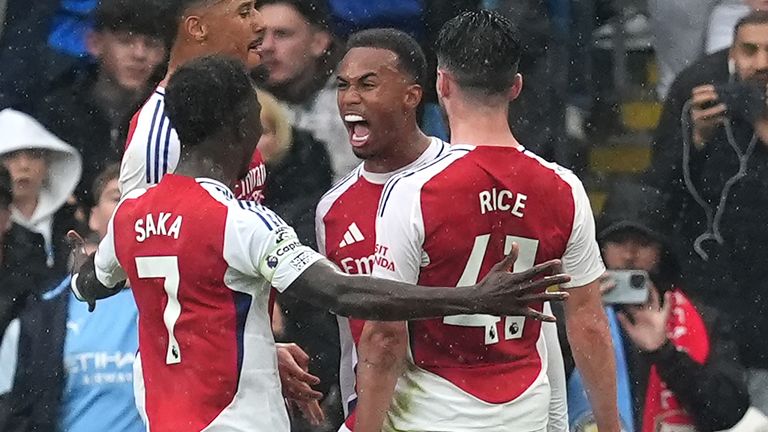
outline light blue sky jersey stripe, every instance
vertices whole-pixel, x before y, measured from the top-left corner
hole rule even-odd
[[[379,208],[379,217],[383,216],[390,197],[395,186],[401,179],[409,177],[417,173],[429,168],[451,156],[460,153],[466,154],[471,151],[474,147],[470,148],[464,147],[458,147],[454,146],[445,154],[426,164],[408,171],[406,171],[397,175],[388,181],[380,199]]]
[[[153,134],[158,115],[162,102],[161,100],[158,100],[154,111],[147,142],[146,149],[146,182],[149,184],[153,184],[156,182],[152,181],[151,173],[152,175],[151,166],[152,166],[151,162]]]

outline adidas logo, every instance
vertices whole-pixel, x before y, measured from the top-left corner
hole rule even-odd
[[[348,228],[344,235],[343,239],[340,243],[338,247],[343,248],[349,245],[365,240],[365,238],[359,229],[356,223],[352,223]]]

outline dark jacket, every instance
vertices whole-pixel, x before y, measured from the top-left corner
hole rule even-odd
[[[637,426],[641,424],[651,364],[657,365],[660,376],[695,422],[699,432],[724,430],[734,426],[743,416],[750,404],[743,368],[739,362],[739,351],[729,317],[696,301],[692,302],[704,321],[707,333],[710,349],[709,357],[704,365],[697,364],[687,353],[675,349],[670,342],[654,353],[642,353],[631,345],[631,339],[625,335],[624,340],[628,359]],[[674,243],[674,238],[670,236],[669,216],[664,209],[664,197],[660,191],[645,185],[627,183],[618,185],[607,201],[599,221],[598,239],[603,242],[612,235],[625,230],[638,231],[660,242],[665,250],[656,272],[652,273],[656,288],[664,292],[679,283],[688,284],[688,279],[679,280],[677,258],[669,249]]]
[[[738,346],[735,342],[733,330],[728,321],[714,309],[693,303],[707,327],[710,350],[709,356],[705,364],[697,364],[687,353],[677,350],[669,341],[660,349],[652,353],[642,353],[630,346],[626,346],[633,391],[633,405],[636,409],[636,423],[639,427],[642,418],[651,364],[656,365],[659,375],[694,421],[699,432],[711,432],[729,429],[741,420],[750,405],[750,400],[745,382],[744,368],[739,364]],[[631,346],[631,340],[625,336],[625,342]]]
[[[16,318],[30,296],[38,294],[44,289],[46,280],[49,276],[43,239],[42,235],[34,233],[14,223],[6,233],[2,247],[3,258],[0,267],[0,335],[4,334],[6,328],[10,321]]]
[[[140,100],[135,102],[125,101],[125,106],[120,112],[109,113],[97,103],[93,92],[99,72],[94,64],[83,70],[73,69],[57,78],[50,91],[33,109],[33,116],[50,131],[75,148],[83,157],[83,172],[75,194],[79,202],[90,206],[94,204],[90,191],[95,177],[109,165],[120,161],[123,153],[130,117],[138,108]]]
[[[8,399],[7,423],[0,429],[4,432],[49,432],[57,429],[61,402],[65,381],[63,358],[69,296],[69,289],[64,289],[52,300],[38,301],[28,306],[21,317],[21,331],[19,342],[18,368],[15,377],[13,389]],[[0,412],[0,424],[3,416]]]
[[[768,206],[768,143],[756,142],[753,153],[747,160],[745,176],[734,183],[728,191],[724,187],[739,170],[739,160],[732,143],[745,153],[755,133],[750,123],[736,118],[732,120],[735,143],[729,142],[725,127],[719,127],[711,140],[700,151],[690,146],[690,185],[684,181],[682,159],[684,138],[690,138],[690,130],[683,131],[681,120],[683,106],[694,87],[707,83],[724,83],[728,81],[727,51],[721,51],[704,58],[681,73],[673,84],[654,140],[654,161],[647,181],[658,186],[665,194],[666,210],[673,217],[674,236],[686,287],[691,296],[729,315],[734,321],[743,361],[747,367],[768,368],[768,344],[762,343],[768,331],[768,269],[763,260],[768,253],[768,228],[763,219]],[[710,240],[700,243],[701,249],[697,251],[694,247],[698,238],[708,230],[720,233],[721,241]],[[694,197],[694,190],[711,209],[713,217],[720,205],[721,215],[709,221],[705,211]]]

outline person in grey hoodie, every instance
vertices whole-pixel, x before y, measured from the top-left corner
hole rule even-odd
[[[69,251],[65,237],[67,230],[79,228],[75,215],[75,207],[69,200],[79,181],[82,170],[81,158],[77,151],[48,131],[33,118],[23,113],[10,109],[4,109],[0,114],[0,159],[10,173],[13,187],[13,201],[11,205],[11,221],[43,236],[48,266],[51,270],[51,277],[65,274]]]

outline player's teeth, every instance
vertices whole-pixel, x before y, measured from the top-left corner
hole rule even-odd
[[[349,114],[344,116],[344,120],[347,122],[362,122],[366,120],[362,117],[363,116]]]

